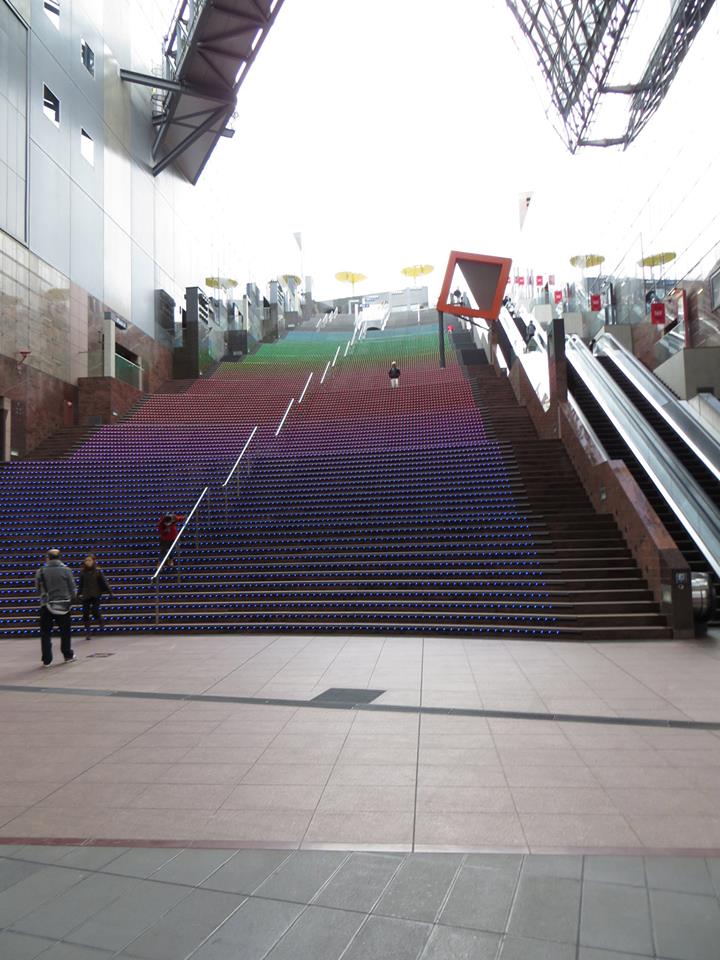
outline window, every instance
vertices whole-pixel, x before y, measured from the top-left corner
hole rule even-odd
[[[83,38],[81,41],[81,59],[83,64],[90,75],[94,77],[95,73],[95,62],[94,53],[92,49]]]
[[[80,147],[82,155],[91,166],[94,166],[94,143],[93,139],[85,129],[81,127],[81,143]]]
[[[53,93],[47,85],[44,85],[43,104],[43,111],[45,115],[56,127],[60,127],[60,101]]]
[[[56,29],[60,30],[60,0],[44,0],[43,6],[46,15]]]

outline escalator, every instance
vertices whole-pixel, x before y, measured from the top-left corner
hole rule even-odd
[[[707,574],[713,584],[715,596],[710,598],[705,617],[712,616],[712,609],[719,609],[720,537],[720,448],[671,396],[669,391],[612,337],[605,338],[606,355],[593,358],[581,342],[574,337],[568,339],[568,388],[611,459],[623,460],[641,489],[687,561],[693,574]]]

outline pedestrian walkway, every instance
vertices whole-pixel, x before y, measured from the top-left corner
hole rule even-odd
[[[615,960],[718,960],[720,939],[720,653],[716,637],[695,643],[593,644],[438,639],[164,636],[76,640],[77,663],[40,669],[37,640],[0,643],[0,959],[93,960],[114,957],[160,960]]]
[[[0,837],[10,842],[38,839],[113,842],[201,843],[420,852],[608,853],[619,852],[713,854],[720,849],[720,713],[717,702],[720,659],[713,639],[701,644],[567,644],[563,643],[322,638],[147,638],[77,641],[78,663],[39,670],[36,641],[2,643],[3,666],[0,675]],[[376,699],[359,706],[354,703],[365,692]]]
[[[260,850],[42,846],[5,846],[0,863],[0,956],[5,960],[101,960],[109,957],[160,960],[450,960],[715,960],[720,942],[720,859],[456,854],[410,855],[383,853]]]

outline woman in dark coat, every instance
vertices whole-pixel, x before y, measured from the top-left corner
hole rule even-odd
[[[85,559],[81,568],[79,576],[78,599],[82,601],[84,623],[87,641],[91,639],[91,632],[90,628],[91,616],[102,628],[103,622],[100,610],[100,601],[103,594],[110,595],[111,591],[102,571],[98,566],[93,555],[88,555]]]

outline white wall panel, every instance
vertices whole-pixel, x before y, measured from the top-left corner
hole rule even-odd
[[[74,183],[70,185],[70,207],[71,213],[70,236],[71,247],[70,264],[70,274],[74,282],[84,288],[88,293],[102,300],[104,295],[104,238],[103,233],[104,219],[101,206]]]
[[[134,242],[131,249],[132,267],[132,311],[130,319],[137,326],[152,337],[155,333],[155,286],[154,279],[155,273],[153,259]]]
[[[131,160],[116,137],[111,133],[107,131],[104,153],[104,206],[106,214],[113,218],[128,234],[131,230],[131,223],[132,195]]]
[[[72,84],[68,76],[40,40],[32,33],[30,43],[30,59],[29,122],[31,139],[47,153],[55,163],[69,173],[70,169],[71,109]],[[43,103],[44,85],[48,86],[52,92],[60,101],[60,127],[56,127],[43,113]],[[32,180],[30,186],[31,203],[33,186]]]
[[[102,35],[81,3],[74,0],[72,7],[71,38],[71,55],[69,65],[69,71],[72,79],[91,104],[96,112],[101,115],[104,108],[104,46]],[[82,40],[86,41],[92,50],[95,58],[94,75],[91,75],[83,63],[81,58]]]
[[[104,218],[104,301],[108,307],[129,320],[131,313],[131,241],[129,235],[116,224],[107,214]]]
[[[72,114],[70,118],[71,132],[71,145],[70,170],[72,179],[101,206],[104,202],[105,131],[101,117],[94,111],[84,97],[76,97],[72,105]],[[81,132],[84,128],[93,140],[94,159],[92,166],[81,153]]]
[[[132,239],[152,257],[154,250],[154,185],[153,178],[139,165],[133,163],[131,176],[132,198]]]
[[[69,276],[70,258],[70,179],[68,173],[56,163],[36,144],[31,141],[29,173],[30,180],[29,229],[29,244],[33,252],[65,275]]]

